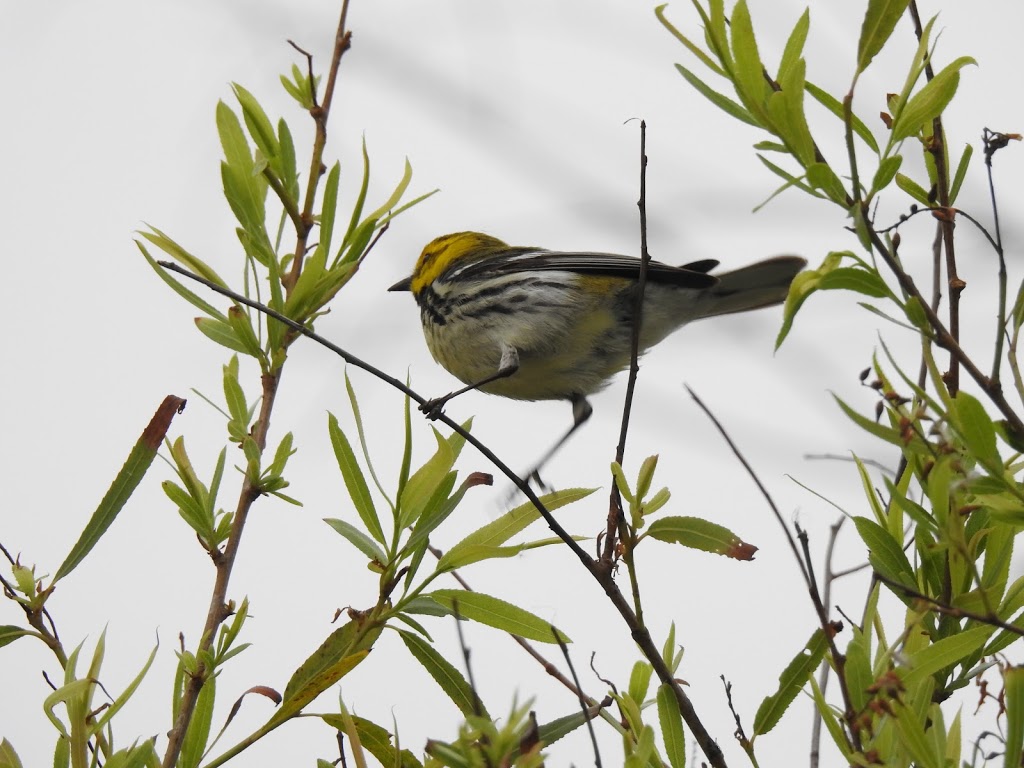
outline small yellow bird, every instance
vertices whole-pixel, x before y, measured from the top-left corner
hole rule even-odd
[[[540,462],[538,469],[593,412],[586,397],[604,388],[615,374],[629,366],[640,258],[594,252],[557,252],[531,247],[512,247],[488,234],[461,232],[438,237],[425,247],[411,275],[392,286],[390,291],[411,291],[420,309],[424,336],[434,359],[467,386],[424,404],[420,410],[436,416],[451,398],[473,389],[521,400],[567,399],[572,405],[573,425]],[[676,267],[654,261],[648,263],[639,345],[641,354],[684,325],[696,319],[772,306],[785,301],[791,281],[807,262],[797,256],[780,256],[717,275],[709,273],[719,262],[707,259]]]

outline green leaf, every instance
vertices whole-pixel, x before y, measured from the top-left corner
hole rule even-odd
[[[22,764],[12,744],[5,738],[0,739],[0,768],[22,768]]]
[[[889,297],[893,295],[891,291],[878,273],[861,267],[845,267],[836,269],[823,276],[818,286],[820,290],[848,290],[876,298]]]
[[[853,519],[857,530],[869,551],[869,560],[873,568],[886,578],[898,584],[914,586],[913,570],[900,543],[887,531],[875,522],[862,516],[855,516]],[[892,590],[902,601],[908,598],[897,587]]]
[[[842,102],[811,82],[805,82],[805,91],[841,121],[845,123],[846,117]],[[851,114],[851,124],[855,135],[859,137],[875,154],[879,153],[878,145],[872,133],[863,122],[855,115]]]
[[[199,317],[194,319],[195,325],[203,334],[216,343],[232,351],[247,355],[251,354],[246,344],[239,338],[234,329],[229,323],[212,318]]]
[[[735,534],[725,527],[700,518],[684,516],[669,516],[657,519],[650,526],[646,535],[665,542],[682,544],[687,547],[725,556],[740,560],[752,560],[757,548],[744,542]]]
[[[816,269],[803,271],[796,275],[792,282],[785,302],[783,314],[783,321],[776,339],[775,346],[776,352],[787,337],[797,313],[808,297],[818,290],[825,276],[837,268],[846,252],[832,252],[827,255],[820,266]]]
[[[478,622],[523,638],[548,643],[556,643],[556,631],[563,642],[568,643],[572,641],[548,622],[525,610],[500,599],[482,593],[453,589],[441,589],[427,595],[462,618]]]
[[[915,181],[902,173],[897,173],[895,179],[897,187],[903,191],[919,203],[925,206],[930,206],[934,203],[929,200],[929,193]]]
[[[539,518],[540,514],[531,502],[526,502],[521,505],[472,532],[448,550],[441,559],[438,566],[441,571],[451,569],[450,563],[460,560],[465,551],[481,547],[498,548]],[[595,489],[573,488],[546,494],[539,499],[550,512],[591,495]]]
[[[643,702],[646,698],[651,676],[653,672],[653,668],[650,664],[640,661],[636,661],[633,666],[627,691],[627,695],[635,702]]]
[[[868,651],[868,641],[860,630],[855,627],[853,631],[853,637],[847,647],[845,670],[851,703],[855,711],[861,711],[867,703],[869,696],[868,689],[874,682]]]
[[[764,68],[759,53],[748,7],[745,0],[737,0],[733,10],[730,26],[732,50],[735,66],[733,82],[741,101],[750,112],[756,115],[761,113],[766,102],[769,87],[764,76]]]
[[[789,36],[780,63],[777,78],[779,82],[785,81],[792,70],[802,58],[803,50],[809,30],[809,9],[805,8]]]
[[[685,768],[686,762],[686,754],[685,735],[682,723],[681,715],[675,693],[669,685],[663,684],[657,690],[657,705],[661,732],[665,747],[665,752],[671,768]]]
[[[763,700],[757,711],[754,721],[754,732],[755,736],[770,732],[780,720],[797,695],[821,663],[828,646],[824,632],[819,628],[813,634],[805,646],[791,661],[779,676],[779,686],[776,692]]]
[[[244,120],[251,136],[256,144],[268,160],[273,160],[281,153],[272,124],[254,95],[237,83],[233,83],[232,88],[242,108]]]
[[[806,166],[806,175],[807,181],[813,189],[824,191],[830,200],[840,205],[845,205],[847,201],[847,193],[840,179],[826,163],[820,162],[813,162]],[[813,146],[810,154],[813,156]]]
[[[437,431],[433,430],[437,446],[434,455],[412,474],[402,490],[399,501],[400,514],[399,519],[399,529],[411,525],[417,520],[430,501],[439,485],[445,480],[452,467],[457,456],[449,444]]]
[[[58,569],[53,579],[53,584],[70,573],[88,554],[108,529],[136,489],[155,458],[175,414],[184,409],[185,401],[173,396],[167,396],[161,404],[131,451],[127,459],[85,527],[80,537]]]
[[[681,33],[667,18],[664,13],[667,4],[663,4],[654,8],[656,16],[665,28],[696,57],[709,69],[716,74],[724,77],[727,73],[717,64],[698,46]]]
[[[1024,748],[1024,667],[1018,666],[1009,666],[1003,672],[1003,681],[1006,710],[1006,737],[1004,765],[1009,766],[1017,766],[1021,765]]]
[[[679,64],[675,64],[677,69],[687,82],[712,103],[737,120],[756,127],[761,127],[759,121],[755,119],[747,109],[728,97],[716,91],[701,80],[694,73]]]
[[[912,759],[915,766],[943,766],[942,762],[935,750],[934,745],[925,734],[925,724],[911,708],[899,702],[896,706],[893,720],[899,737],[900,743]],[[932,729],[937,724],[931,724]]]
[[[963,663],[964,659],[982,647],[995,630],[994,626],[985,625],[975,627],[941,639],[925,647],[911,656],[909,660],[909,669],[903,678],[905,685],[909,688],[926,678],[956,664]]]
[[[26,629],[13,625],[0,625],[0,647],[7,645],[20,637],[28,635],[36,635],[34,631]],[[0,768],[2,768],[2,764],[0,764]]]
[[[1002,462],[996,444],[996,433],[992,420],[979,400],[966,392],[958,391],[949,414],[956,430],[970,451],[990,473],[1001,472]]]
[[[361,627],[362,620],[358,623],[353,619],[331,633],[315,652],[293,673],[286,687],[280,707],[269,720],[264,729],[275,727],[297,714],[323,691],[332,686],[355,667],[366,657],[382,631],[382,627],[375,624],[366,630]]]
[[[372,539],[357,528],[343,520],[325,517],[324,521],[351,543],[373,562],[383,566],[387,564],[388,558]]]
[[[957,59],[944,68],[917,93],[909,101],[896,117],[892,129],[892,141],[899,141],[917,134],[925,124],[929,123],[943,111],[955,94],[959,81],[959,70],[969,64],[977,64],[973,58],[964,56]]]
[[[869,195],[873,195],[888,186],[896,175],[902,163],[902,155],[891,155],[880,162],[873,179]]]
[[[331,442],[351,500],[365,528],[375,540],[385,545],[386,540],[364,476],[348,440],[334,415],[329,413],[329,431]]]
[[[890,37],[896,24],[908,6],[910,0],[869,0],[867,10],[862,23],[860,38],[858,43],[857,68],[858,74],[865,70]]]
[[[973,155],[973,147],[967,143],[956,169],[953,181],[950,188],[949,197],[951,204],[955,202],[969,167],[970,161]]]
[[[815,145],[806,121],[804,110],[805,72],[805,62],[801,59],[788,72],[786,78],[779,83],[781,90],[772,92],[768,98],[768,110],[774,130],[801,164],[810,171],[810,166],[816,163],[816,156]],[[829,185],[842,189],[842,184],[837,179]],[[823,166],[832,177],[836,175],[823,163],[817,163]],[[841,199],[846,199],[844,193]]]
[[[834,399],[844,413],[859,426],[870,434],[894,445],[902,446],[903,440],[899,432],[895,429],[879,424],[872,420],[858,413],[837,396],[833,394]]]
[[[460,710],[464,717],[478,715],[489,718],[490,716],[483,704],[463,675],[427,642],[417,635],[404,631],[399,631],[399,635],[411,654],[424,668]]]
[[[351,714],[348,718],[355,727],[361,746],[375,758],[381,766],[388,768],[422,768],[422,765],[409,750],[404,749],[400,751],[392,743],[392,735],[386,729],[367,719]],[[336,730],[344,732],[347,727],[341,714],[323,714],[320,719]],[[333,766],[333,762],[326,765]]]

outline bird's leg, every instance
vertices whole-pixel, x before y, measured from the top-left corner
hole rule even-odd
[[[546,488],[539,474],[540,470],[568,440],[575,431],[589,419],[593,411],[592,407],[586,397],[578,393],[572,393],[569,398],[572,406],[573,423],[566,433],[544,454],[540,460],[525,476],[528,482],[533,481],[541,488]]]
[[[436,419],[440,416],[445,405],[453,398],[466,392],[471,391],[494,381],[509,377],[517,372],[520,366],[518,350],[514,347],[506,344],[502,344],[502,352],[497,371],[493,374],[441,397],[428,400],[419,406],[419,410],[425,414],[430,420]]]

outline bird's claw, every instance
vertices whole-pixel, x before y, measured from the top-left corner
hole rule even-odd
[[[444,406],[449,398],[449,396],[434,398],[426,401],[419,406],[419,410],[431,421],[438,419],[442,415]]]

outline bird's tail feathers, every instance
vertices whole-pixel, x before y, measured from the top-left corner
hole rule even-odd
[[[702,316],[706,317],[739,312],[777,305],[785,301],[792,280],[806,265],[806,260],[796,256],[777,256],[728,272],[717,274],[719,283],[703,293]]]

